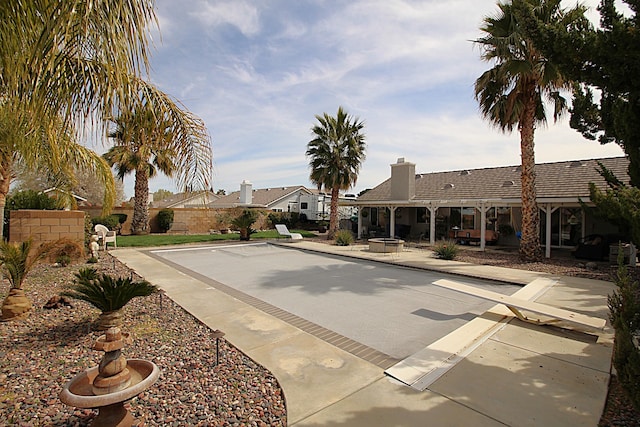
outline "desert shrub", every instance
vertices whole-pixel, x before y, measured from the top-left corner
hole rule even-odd
[[[84,257],[84,249],[79,243],[68,238],[62,238],[50,243],[51,247],[47,252],[49,261],[52,262],[56,262],[62,265],[68,265],[72,260],[76,260]]]
[[[334,237],[337,246],[347,246],[352,244],[354,239],[353,238],[353,234],[348,230],[341,230],[337,231]]]
[[[174,216],[174,211],[171,209],[161,209],[158,213],[157,217],[158,225],[161,231],[166,233],[170,229],[173,224]]]
[[[436,255],[439,259],[449,260],[453,260],[457,256],[459,248],[455,242],[451,240],[441,240],[435,244],[433,250]]]
[[[620,248],[618,258],[618,269],[614,277],[614,281],[617,287],[616,291],[608,297],[608,304],[610,311],[610,320],[615,330],[614,351],[613,363],[620,381],[636,409],[640,410],[640,350],[634,340],[634,335],[637,341],[640,331],[640,288],[637,281],[632,280],[631,276],[624,262],[624,251]]]

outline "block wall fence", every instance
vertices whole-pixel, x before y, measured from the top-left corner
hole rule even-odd
[[[60,238],[68,238],[79,243],[82,248],[84,245],[84,223],[85,213],[80,211],[36,210],[17,210],[10,211],[9,224],[9,242],[21,242],[32,238],[35,245],[56,240]]]
[[[217,229],[219,215],[225,213],[231,212],[235,214],[241,213],[242,209],[237,208],[231,209],[213,209],[191,208],[171,208],[174,213],[174,226],[185,225],[188,234],[208,234],[210,229]],[[131,224],[133,216],[133,208],[125,207],[117,207],[112,210],[111,214],[127,214],[127,219],[121,226],[120,234],[125,235],[131,234]],[[150,225],[152,233],[158,233],[161,231],[158,226],[157,217],[160,208],[149,208]],[[262,215],[252,227],[259,230],[267,227],[266,215]],[[101,216],[101,209],[81,208],[88,213],[92,218]]]

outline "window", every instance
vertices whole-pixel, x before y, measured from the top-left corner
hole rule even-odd
[[[424,224],[428,222],[429,216],[429,211],[424,207],[418,207],[416,210],[416,223],[420,224]]]
[[[306,209],[304,210],[308,209],[308,202],[301,202],[300,207],[302,209]]]

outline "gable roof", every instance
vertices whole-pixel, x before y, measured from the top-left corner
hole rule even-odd
[[[520,201],[521,195],[520,166],[500,167],[419,174],[415,175],[415,196],[411,201],[444,201],[491,200]],[[602,190],[608,188],[604,180],[598,172],[598,161],[613,172],[623,182],[629,182],[627,171],[629,163],[625,157],[608,158],[536,164],[536,188],[538,200],[551,199],[569,199],[576,200],[589,198],[589,183],[593,182]],[[370,202],[390,202],[391,190],[391,178],[385,181],[358,198],[358,204],[370,204]]]
[[[290,186],[288,187],[280,187],[260,189],[252,189],[252,203],[249,205],[244,205],[240,204],[240,191],[235,191],[225,196],[223,196],[208,205],[212,208],[230,208],[242,206],[269,208],[286,198],[291,196],[300,191],[311,194],[312,191],[303,186]]]

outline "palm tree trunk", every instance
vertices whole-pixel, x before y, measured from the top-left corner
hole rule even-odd
[[[330,220],[327,238],[329,240],[333,239],[338,229],[338,210],[339,188],[334,186],[331,191],[330,216]]]
[[[6,159],[0,160],[0,240],[4,239],[4,223],[5,219],[4,212],[6,204],[6,198],[8,194],[10,186],[12,170],[11,166],[11,162]]]
[[[148,206],[148,180],[149,182],[148,170],[145,166],[136,169],[135,175],[134,198],[134,209],[131,228],[132,228],[132,233],[137,235],[150,233]]]
[[[534,135],[535,129],[535,100],[531,96],[525,107],[526,111],[523,115],[523,119],[520,124],[521,148],[521,159],[522,163],[521,178],[522,220],[522,234],[520,244],[519,252],[521,260],[533,262],[542,258],[542,251],[540,246],[539,227],[539,211],[536,199],[537,199],[535,183],[536,176],[535,171]]]

